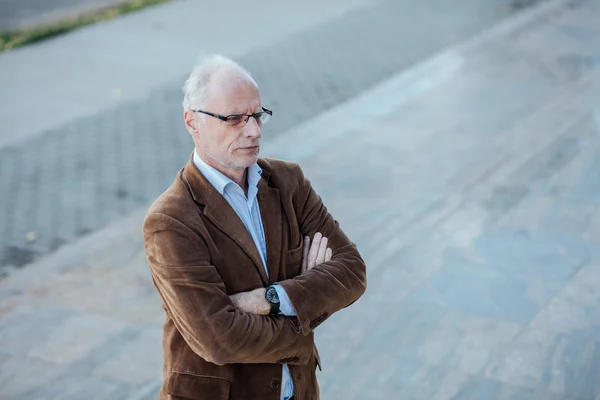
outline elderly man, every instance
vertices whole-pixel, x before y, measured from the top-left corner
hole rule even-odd
[[[194,69],[184,87],[184,123],[194,141],[195,149],[188,163],[177,175],[174,182],[151,206],[144,223],[144,236],[147,257],[154,282],[163,300],[166,317],[163,340],[164,376],[161,399],[233,400],[238,399],[319,399],[315,369],[320,363],[312,332],[332,314],[356,301],[366,289],[366,266],[355,246],[339,227],[296,164],[279,160],[258,158],[262,127],[273,113],[262,105],[258,87],[247,71],[231,60],[220,56],[210,56]]]

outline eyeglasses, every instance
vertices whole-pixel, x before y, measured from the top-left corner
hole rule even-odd
[[[254,117],[258,124],[262,124],[266,123],[272,115],[272,111],[262,107],[262,111],[252,114],[233,114],[225,116],[201,110],[192,110],[192,111],[208,115],[212,117],[217,118],[225,122],[231,126],[240,126],[244,125],[249,121],[250,117]]]

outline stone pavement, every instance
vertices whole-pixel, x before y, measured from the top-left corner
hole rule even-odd
[[[64,20],[73,17],[82,13],[101,9],[126,2],[124,0],[23,0],[0,0],[0,32],[34,26],[41,24],[51,23]]]
[[[264,144],[263,154],[299,161],[330,209],[362,251],[369,269],[369,287],[361,300],[330,318],[316,333],[324,370],[319,373],[323,399],[481,399],[600,400],[600,387],[600,169],[600,1],[554,1],[524,13],[459,46],[450,49]],[[140,232],[144,209],[70,245],[0,281],[0,399],[152,399],[160,384],[162,311],[146,265]]]
[[[0,275],[58,249],[62,245],[105,226],[153,200],[170,183],[175,172],[186,159],[191,142],[181,123],[180,86],[199,51],[218,51],[231,55],[252,71],[276,117],[265,132],[268,137],[276,136],[393,76],[397,72],[454,43],[462,41],[505,17],[511,9],[507,0],[461,0],[457,2],[424,1],[308,0],[301,2],[264,1],[259,8],[255,3],[238,0],[233,2],[185,0],[161,5],[74,32],[56,39],[0,55],[0,120],[2,124],[0,143]]]

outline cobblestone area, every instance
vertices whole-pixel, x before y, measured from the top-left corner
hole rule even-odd
[[[192,148],[191,140],[183,128],[180,109],[182,76],[180,80],[153,91],[150,95],[39,135],[36,140],[0,149],[0,273],[22,266],[80,236],[93,231],[151,201],[170,184],[178,168],[182,166]],[[474,34],[501,17],[502,1],[495,2],[493,7],[482,7],[476,0],[464,0],[463,7],[431,1],[414,4],[389,0],[345,14],[339,18],[292,37],[280,43],[254,51],[238,60],[251,71],[259,84],[266,104],[275,111],[275,116],[265,129],[265,140],[350,98],[415,62],[450,44]],[[417,15],[426,15],[428,19],[421,23],[415,20]]]

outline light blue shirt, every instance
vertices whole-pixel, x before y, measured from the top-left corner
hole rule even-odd
[[[259,252],[265,270],[268,278],[268,272],[266,260],[266,244],[264,231],[257,197],[258,191],[257,185],[261,178],[262,170],[256,163],[249,167],[247,172],[248,190],[248,197],[242,188],[229,178],[202,160],[195,150],[192,159],[197,168],[225,199],[237,214],[249,232]],[[293,382],[290,375],[288,366],[284,364],[282,373],[281,400],[288,400],[293,394]],[[280,285],[275,285],[280,301],[280,312],[286,316],[296,316],[295,312],[285,291]]]

